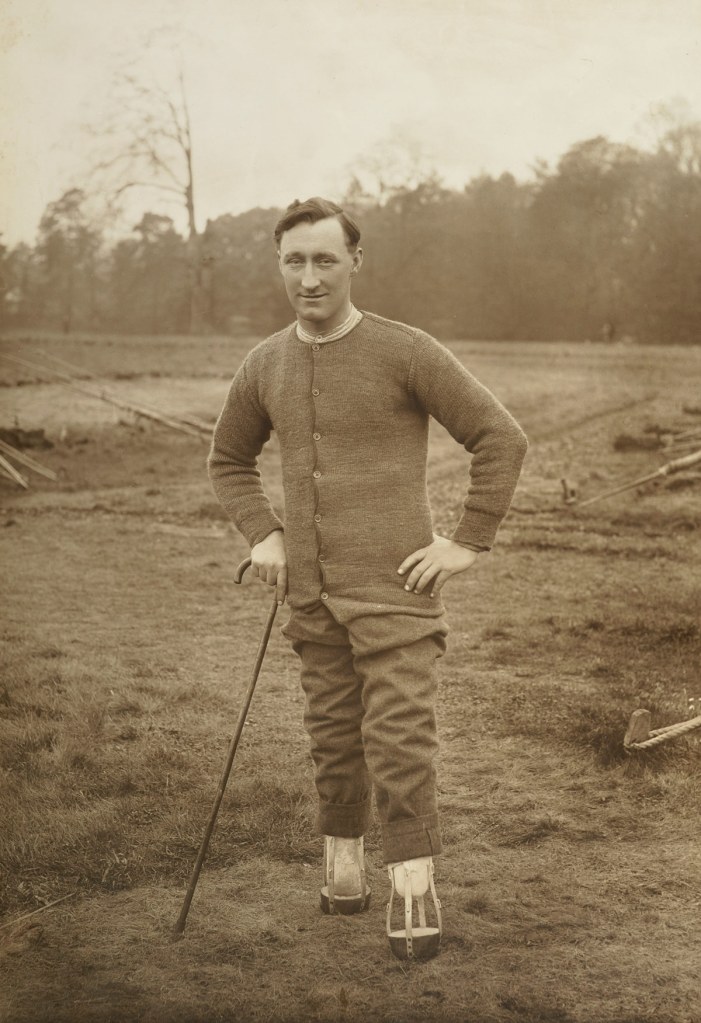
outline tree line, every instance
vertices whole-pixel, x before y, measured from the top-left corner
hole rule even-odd
[[[539,164],[531,181],[519,182],[511,175],[474,177],[462,190],[445,188],[435,173],[420,181],[377,190],[353,178],[342,201],[360,221],[365,260],[353,294],[358,307],[415,324],[443,338],[600,340],[690,344],[701,341],[701,123],[669,126],[652,152],[597,137],[572,146],[552,169]],[[90,189],[75,187],[46,206],[34,245],[0,246],[0,323],[2,327],[148,334],[271,332],[292,319],[277,270],[271,231],[282,210],[258,208],[209,220],[201,233],[180,234],[172,217],[146,211],[128,236],[113,239],[92,214]]]

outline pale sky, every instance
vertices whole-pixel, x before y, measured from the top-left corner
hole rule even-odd
[[[162,81],[170,58],[162,37],[147,49],[149,33],[173,25],[183,53],[194,134],[198,221],[259,206],[281,206],[314,193],[340,197],[354,165],[373,157],[391,137],[414,143],[449,186],[460,187],[477,174],[511,172],[524,181],[538,157],[553,164],[572,144],[603,133],[613,141],[643,144],[638,128],[652,106],[675,100],[686,100],[694,117],[701,120],[701,0],[250,0],[0,0],[0,229],[6,244],[34,240],[42,210],[67,188],[83,184],[87,147],[80,125],[98,120],[108,104],[113,71],[125,55],[141,55],[141,67]],[[153,195],[143,208],[159,209]]]

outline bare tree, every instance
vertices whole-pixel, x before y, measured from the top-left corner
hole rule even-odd
[[[396,129],[385,141],[374,145],[356,158],[348,169],[349,181],[344,194],[344,200],[359,210],[379,204],[383,206],[397,196],[411,192],[429,182],[439,186],[440,179],[430,158],[422,144],[400,129]]]
[[[193,134],[182,62],[178,66],[167,87],[151,79],[131,66],[117,73],[112,94],[113,106],[112,112],[90,131],[96,142],[99,155],[94,160],[92,178],[115,216],[132,206],[135,193],[152,191],[169,205],[176,204],[184,215],[187,233],[190,297],[189,331],[193,334],[205,332],[210,328],[207,320],[209,272],[208,262],[204,255],[202,236],[197,228],[193,163]]]

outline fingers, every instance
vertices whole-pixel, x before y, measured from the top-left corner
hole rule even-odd
[[[435,583],[438,577],[441,573],[440,567],[434,564],[427,567],[426,570],[422,573],[414,587],[414,592],[420,594],[430,586],[430,596],[433,596],[435,592]]]
[[[447,571],[441,570],[433,582],[429,596],[434,597],[440,593],[444,584],[452,574]]]
[[[398,568],[398,574],[402,575],[416,564],[422,560],[426,552],[426,548],[423,548],[416,551],[407,557]]]
[[[417,593],[421,593],[432,578],[440,572],[440,567],[424,558],[414,567],[408,576],[405,585],[405,589],[409,591],[412,590]]]
[[[276,582],[276,598],[279,605],[283,604],[287,593],[288,573],[285,565],[278,574]]]
[[[287,593],[288,579],[288,573],[286,564],[272,563],[266,563],[256,564],[254,560],[251,565],[252,570],[259,579],[268,585],[276,588],[276,599],[280,605],[284,602]]]
[[[434,597],[440,592],[443,586],[453,573],[449,570],[445,569],[434,563],[423,561],[415,567],[407,578],[405,589],[410,590],[418,594],[424,592],[430,584],[429,596]]]

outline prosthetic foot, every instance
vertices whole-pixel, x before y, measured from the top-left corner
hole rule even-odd
[[[323,912],[329,914],[340,913],[346,915],[357,913],[367,909],[369,905],[371,892],[367,886],[364,857],[364,837],[349,839],[325,836],[323,869],[324,875],[324,885],[321,890],[321,907]]]
[[[432,857],[424,857],[387,865],[392,889],[387,909],[387,932],[391,949],[396,957],[403,960],[429,959],[439,951],[442,927],[441,904],[436,895]],[[391,918],[395,891],[404,898],[404,929],[393,930]],[[430,890],[438,926],[427,926],[425,895]],[[418,926],[413,925],[413,903],[415,899],[418,912]]]

